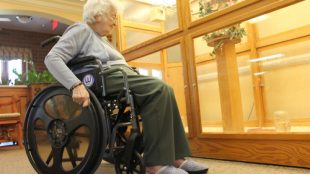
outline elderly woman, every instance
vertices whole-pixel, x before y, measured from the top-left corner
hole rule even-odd
[[[68,89],[72,90],[72,97],[74,101],[86,107],[90,104],[89,94],[83,84],[70,70],[66,65],[67,62],[74,58],[89,56],[95,56],[101,59],[104,64],[112,66],[122,66],[128,74],[129,85],[135,96],[135,101],[141,112],[143,122],[144,134],[143,142],[145,146],[144,155],[144,159],[147,173],[174,174],[199,173],[206,173],[207,167],[191,160],[185,160],[185,157],[190,156],[190,151],[172,88],[160,80],[150,77],[138,75],[128,66],[123,56],[115,49],[111,46],[107,40],[102,38],[110,34],[116,23],[117,8],[112,0],[88,0],[84,7],[83,18],[84,22],[74,24],[67,29],[61,38],[48,54],[45,59],[45,63],[48,69],[58,81]],[[107,77],[107,85],[108,93],[114,92],[121,89],[123,81],[122,77],[119,73],[115,73]]]

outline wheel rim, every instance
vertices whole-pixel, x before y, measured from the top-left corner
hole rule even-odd
[[[68,90],[61,86],[53,86],[42,91],[33,101],[27,111],[24,129],[24,139],[27,155],[31,163],[38,173],[50,174],[54,173],[61,174],[86,173],[93,173],[97,168],[100,163],[103,150],[106,144],[106,133],[103,127],[104,122],[101,116],[103,112],[98,101],[90,91],[90,94],[92,103],[90,107],[84,108],[74,103]]]

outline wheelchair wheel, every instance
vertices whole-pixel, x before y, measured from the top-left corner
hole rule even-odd
[[[134,151],[132,157],[131,164],[130,162],[130,167],[128,167],[125,165],[126,161],[122,158],[120,157],[116,157],[115,162],[115,170],[117,174],[145,174],[145,166],[141,155],[136,151]],[[123,154],[121,153],[118,155],[123,156]]]
[[[103,151],[106,146],[108,137],[106,122],[103,111],[99,102],[93,93],[89,90],[91,102],[90,107],[84,108],[73,102],[70,92],[62,86],[58,85],[54,85],[45,89],[37,95],[35,99],[30,104],[26,114],[24,129],[24,143],[27,155],[32,165],[37,172],[43,174],[93,174],[101,162]]]

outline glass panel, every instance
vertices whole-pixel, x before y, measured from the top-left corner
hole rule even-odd
[[[133,61],[128,62],[130,66],[135,66],[139,70],[140,74],[156,77],[163,80],[173,88],[179,109],[182,121],[186,132],[188,132],[187,120],[186,103],[184,91],[183,65],[182,62],[181,50],[180,45],[176,45],[160,51],[143,57],[137,59]]]
[[[240,88],[241,92],[241,98],[242,104],[243,114],[245,125],[245,126],[249,126],[253,125],[253,121],[257,121],[256,114],[254,96],[252,74],[251,66],[250,61],[249,63],[250,58],[249,54],[248,54],[241,56],[237,56],[238,69],[239,73]]]
[[[236,4],[245,0],[189,0],[190,4],[191,15],[192,21],[194,21],[210,14],[224,9]]]
[[[213,60],[214,61],[198,62],[196,61],[197,74],[198,86],[199,97],[200,109],[202,128],[203,132],[221,132],[222,130],[222,117],[220,99],[219,87],[218,83],[217,70],[217,66],[215,61]]]
[[[160,35],[160,33],[147,33],[142,30],[138,31],[138,30],[133,31],[129,30],[126,30],[126,48],[128,48],[143,42],[151,39],[155,37]]]
[[[262,15],[241,23],[240,28],[244,28],[247,38],[229,40],[230,33],[230,27],[225,28],[229,30],[220,30],[194,39],[194,45],[198,86],[202,128],[203,132],[230,132],[228,131],[240,132],[310,132],[310,114],[307,108],[307,100],[310,96],[310,94],[306,88],[310,82],[310,78],[306,75],[310,73],[309,61],[310,63],[309,52],[310,47],[309,32],[310,20],[303,17],[310,12],[305,11],[305,7],[310,5],[308,0],[271,13]],[[288,22],[280,20],[285,18]],[[301,20],[295,21],[296,17]],[[240,30],[237,32],[244,32]]]
[[[262,69],[262,76],[264,80],[264,90],[266,101],[266,126],[275,126],[276,131],[309,132],[310,130],[310,126],[306,124],[310,122],[310,114],[308,105],[308,101],[310,97],[310,92],[308,89],[310,82],[310,76],[308,75],[310,72],[310,56],[309,52],[310,48],[310,40],[301,42],[288,44],[283,46],[276,46],[275,48],[263,50],[259,52],[261,57],[270,58],[260,61]]]
[[[180,58],[182,58],[180,45],[176,45],[171,47],[170,47],[166,49],[167,53],[167,62],[170,63],[182,63],[182,59]]]
[[[223,114],[228,108],[223,113],[223,107],[230,104],[221,101],[220,83],[223,89],[225,85],[230,85],[234,82],[232,89],[236,90],[229,92],[239,95],[238,100],[241,100],[239,108],[240,110],[240,132],[243,128],[243,125],[248,126],[255,125],[257,122],[253,87],[251,66],[249,62],[250,57],[248,52],[244,52],[244,50],[248,49],[248,39],[246,35],[247,31],[247,23],[243,23],[213,32],[194,39],[194,45],[196,65],[197,76],[200,107],[201,120],[203,132],[223,132],[223,120],[225,117],[222,118]],[[217,66],[215,47],[223,51],[227,49],[224,46],[229,39],[231,31],[239,32],[233,41],[235,49],[229,49],[227,55],[231,59],[236,59],[236,64],[235,73],[239,73],[235,78],[239,80],[234,79],[230,82],[225,80],[220,82],[218,75],[218,64]],[[223,97],[227,97],[227,91],[223,93]],[[233,55],[237,56],[234,58],[231,56]],[[220,76],[224,76],[222,72]],[[228,67],[231,67],[229,63]],[[225,71],[222,67],[222,71]],[[229,72],[232,69],[228,69]]]
[[[216,60],[212,60],[200,61],[196,61],[197,71],[198,88],[200,105],[200,110],[203,132],[219,132],[223,131],[222,126],[222,121],[221,102],[220,98],[219,85]],[[239,76],[241,96],[243,116],[244,117],[245,125],[251,126],[257,119],[255,110],[254,101],[252,80],[251,69],[248,54],[243,56],[238,56],[237,59]]]
[[[257,22],[256,25],[258,36],[259,38],[263,38],[267,37],[293,30],[294,29],[300,29],[310,24],[310,18],[305,16],[310,16],[310,11],[309,9],[310,5],[310,1],[302,1],[302,2],[268,14],[266,14],[251,20],[253,22]],[[282,20],[285,19],[285,22]],[[300,19],[301,20],[296,20],[296,19]]]
[[[155,0],[145,1],[147,0],[138,0],[136,1],[128,0],[121,1],[123,9],[122,18],[123,26],[125,30],[130,29],[135,29],[135,36],[127,32],[125,36],[127,41],[127,45],[125,49],[143,42],[164,33],[177,29],[179,26],[178,19],[178,15],[176,5],[176,0],[163,1]]]

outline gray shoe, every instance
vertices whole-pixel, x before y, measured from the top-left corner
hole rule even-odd
[[[203,174],[207,173],[208,169],[209,168],[205,165],[200,163],[198,163],[192,160],[185,160],[179,167],[179,168],[184,170],[190,174]]]
[[[188,174],[187,172],[181,169],[177,168],[173,166],[165,166],[163,167],[157,172],[154,174]]]

